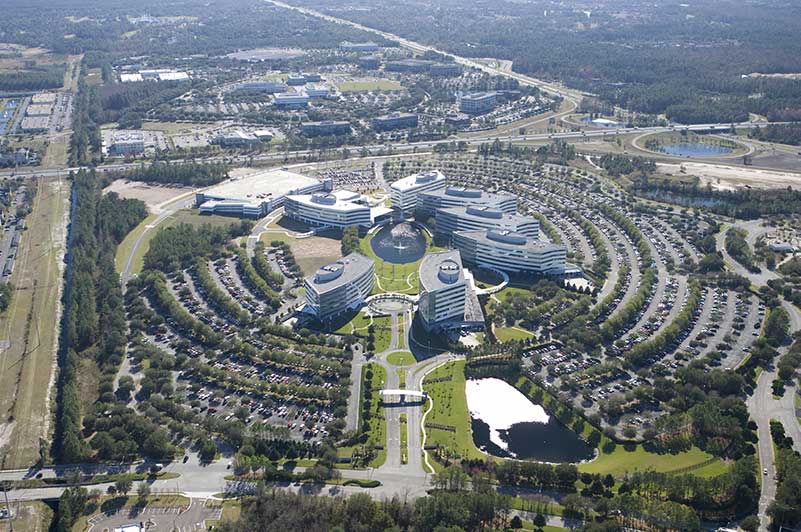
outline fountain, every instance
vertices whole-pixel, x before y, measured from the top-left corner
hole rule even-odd
[[[398,264],[408,263],[417,261],[425,254],[426,246],[426,239],[419,230],[409,223],[405,222],[382,228],[371,241],[371,247],[378,257],[387,262]]]

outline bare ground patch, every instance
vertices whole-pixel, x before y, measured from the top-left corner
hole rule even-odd
[[[753,168],[737,167],[704,163],[684,162],[686,163],[657,163],[657,171],[663,174],[699,177],[703,186],[710,183],[713,188],[731,190],[745,186],[760,188],[783,188],[789,186],[796,189],[801,189],[801,174],[768,170]]]
[[[149,212],[158,213],[161,205],[193,190],[191,187],[154,185],[140,182],[121,179],[113,182],[104,189],[104,193],[115,192],[122,198],[128,198],[139,199],[145,203]]]

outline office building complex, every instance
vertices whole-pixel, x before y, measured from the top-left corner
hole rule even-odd
[[[297,108],[306,106],[309,101],[309,95],[303,91],[297,92],[289,92],[276,94],[274,97],[273,106],[280,107]]]
[[[214,138],[214,143],[226,147],[238,147],[252,145],[261,141],[259,139],[255,134],[239,130],[232,131],[227,131],[220,134]]]
[[[222,214],[256,218],[261,217],[283,204],[287,195],[295,195],[310,194],[324,189],[324,183],[314,178],[283,170],[267,170],[237,179],[232,179],[196,194],[196,203],[201,213],[212,214]]]
[[[444,208],[474,206],[484,206],[491,207],[504,213],[513,214],[517,212],[517,197],[510,194],[498,194],[488,193],[481,190],[455,186],[450,186],[443,189],[421,193],[419,199],[418,210],[427,215],[432,215],[437,209]]]
[[[330,89],[325,86],[310,85],[303,90],[310,98],[328,98],[331,94]]]
[[[305,311],[312,314],[322,321],[330,320],[344,312],[361,306],[372,291],[374,283],[374,261],[358,253],[352,253],[347,256],[321,268],[312,276],[306,278],[304,282],[306,303]]]
[[[418,303],[418,312],[425,330],[441,330],[467,328],[483,328],[483,314],[474,292],[469,286],[463,268],[459,251],[452,250],[428,254],[422,260],[419,267],[419,277],[420,291]]]
[[[539,239],[539,223],[536,218],[507,213],[495,208],[487,206],[471,206],[469,207],[457,207],[438,209],[436,213],[435,231],[437,236],[446,239],[451,239],[454,234],[459,231],[488,230],[509,231],[534,239]]]
[[[417,127],[418,123],[418,115],[410,113],[403,113],[395,112],[373,118],[372,125],[374,130],[379,131],[385,131],[403,128],[410,128]]]
[[[460,76],[462,73],[462,68],[459,64],[455,63],[436,63],[431,65],[429,71],[431,75],[436,76]]]
[[[424,192],[444,189],[448,185],[445,177],[438,169],[411,175],[400,179],[391,184],[391,206],[396,209],[405,216],[411,215],[417,209],[419,195]]]
[[[344,190],[332,193],[320,192],[301,195],[288,195],[284,201],[285,217],[314,226],[319,226],[341,228],[352,226],[370,227],[372,225],[371,208],[360,194]]]
[[[418,73],[427,71],[431,67],[433,63],[427,60],[411,59],[402,59],[404,60],[390,61],[386,62],[385,67],[385,71],[392,72],[411,72]]]
[[[459,102],[459,108],[460,112],[472,115],[487,113],[495,109],[497,102],[497,96],[495,92],[482,92],[478,93],[473,93],[462,96]]]
[[[504,230],[480,230],[476,231],[461,231],[453,234],[453,245],[461,254],[465,262],[483,268],[498,270],[509,273],[544,275],[564,275],[568,267],[566,260],[566,250],[564,246],[547,243],[535,238]]]
[[[139,154],[143,153],[145,149],[144,136],[140,133],[115,133],[111,144],[109,147],[109,152],[116,155]]]
[[[302,122],[301,127],[302,134],[306,136],[335,135],[349,134],[351,131],[350,123],[346,121],[339,121],[323,120],[325,121],[306,122]]]
[[[245,82],[234,86],[233,90],[236,92],[254,92],[277,93],[283,92],[287,90],[287,85],[283,83],[271,81],[255,81],[251,82]]]

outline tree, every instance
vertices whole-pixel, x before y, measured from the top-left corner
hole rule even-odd
[[[537,513],[534,518],[533,522],[538,528],[542,528],[546,526],[547,522],[547,520],[543,514],[539,513]]]
[[[132,480],[126,479],[122,479],[115,482],[114,486],[119,494],[123,495],[127,494],[130,490],[133,484]]]
[[[515,529],[515,530],[523,528],[523,526],[521,518],[517,515],[514,515],[510,522],[510,528]]]
[[[740,527],[747,532],[755,532],[759,529],[760,523],[759,518],[754,515],[749,515],[740,523]]]
[[[140,499],[145,499],[150,495],[151,491],[150,485],[145,482],[140,482],[137,488],[137,494]]]

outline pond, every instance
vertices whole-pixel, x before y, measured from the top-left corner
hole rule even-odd
[[[371,240],[370,244],[375,254],[384,261],[396,264],[404,264],[414,262],[422,258],[425,254],[427,245],[425,237],[420,230],[408,223],[401,223],[395,225],[383,227]]]
[[[680,143],[676,144],[661,146],[660,151],[670,155],[686,157],[697,157],[721,155],[732,153],[734,149],[724,146],[720,146],[702,143]]]
[[[518,390],[504,381],[496,378],[486,378],[466,381],[466,393],[474,442],[482,450],[492,455],[507,458],[530,459],[551,463],[568,462],[578,462],[592,458],[595,452],[574,432],[547,414],[543,407],[533,403]]]

